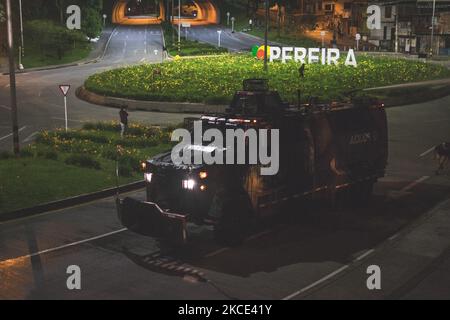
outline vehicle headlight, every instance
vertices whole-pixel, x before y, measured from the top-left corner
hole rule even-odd
[[[194,189],[196,183],[195,180],[191,179],[187,179],[189,180],[184,180],[182,181],[182,185],[183,189],[192,190]]]
[[[149,183],[152,181],[152,175],[154,174],[150,173],[145,173],[144,176],[145,181]]]

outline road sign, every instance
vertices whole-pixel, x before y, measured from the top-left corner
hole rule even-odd
[[[190,28],[191,26],[191,24],[189,23],[182,23],[182,27],[185,28]]]
[[[221,47],[221,36],[222,30],[217,30],[218,36],[218,47]]]
[[[359,51],[359,41],[361,40],[361,36],[358,32],[355,36],[356,41],[357,45],[357,51]]]
[[[321,31],[320,34],[321,37],[324,37],[325,35],[325,31]]]
[[[59,85],[59,87],[64,96],[64,100],[65,118],[65,127],[66,133],[68,130],[68,120],[67,103],[67,93],[68,93],[70,89],[70,85]]]
[[[59,85],[59,87],[64,96],[67,96],[67,92],[68,93],[70,89],[70,85]]]

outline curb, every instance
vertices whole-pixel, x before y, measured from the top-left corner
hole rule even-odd
[[[123,193],[138,190],[144,188],[146,182],[141,181],[123,185],[118,188],[115,187],[91,193],[81,195],[61,200],[59,200],[27,208],[20,209],[2,214],[0,214],[0,222],[6,222],[22,218],[30,217],[32,216],[51,211],[63,209],[93,201],[113,196],[117,193]]]
[[[362,89],[365,92],[374,92],[375,95],[379,94],[381,95],[380,99],[382,100],[386,107],[393,107],[427,102],[450,95],[450,79],[440,79],[438,80],[433,80],[425,82],[408,83],[383,87]]]
[[[89,60],[86,61],[85,59],[75,62],[67,64],[48,66],[33,68],[20,70],[16,70],[15,74],[23,74],[33,72],[35,72],[53,70],[72,67],[80,66],[85,65],[97,63],[102,60],[103,60],[104,57],[109,44],[116,27],[114,27],[111,32],[111,33],[108,38],[101,51],[100,55],[96,58]],[[9,75],[9,72],[3,72],[5,73],[1,73],[1,75]]]
[[[210,105],[199,103],[152,101],[137,100],[105,96],[97,94],[87,90],[83,85],[76,90],[76,96],[80,99],[93,104],[110,107],[117,108],[125,107],[131,110],[171,113],[224,113],[227,107],[226,105]],[[386,107],[391,107],[421,103],[441,98],[450,95],[450,87],[448,79],[441,79],[425,82],[409,83],[389,86],[363,89],[362,91],[369,92],[375,92],[382,95],[381,99]],[[427,88],[426,95],[421,89]]]
[[[116,108],[126,107],[130,110],[143,111],[170,113],[223,113],[228,106],[222,105],[210,105],[199,103],[173,102],[135,100],[129,99],[104,96],[89,91],[83,86],[76,89],[76,96],[80,99],[93,104]]]

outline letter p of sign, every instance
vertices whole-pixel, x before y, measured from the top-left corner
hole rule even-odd
[[[66,13],[71,16],[67,17],[66,25],[69,30],[73,30],[75,29],[80,30],[81,28],[81,10],[79,6],[75,5],[69,5],[71,6],[67,7]]]
[[[72,266],[68,266],[66,273],[71,275],[67,278],[66,284],[68,289],[71,290],[81,290],[81,270],[79,266],[75,265],[70,265]]]
[[[377,29],[377,30],[381,29],[381,8],[377,5],[370,5],[367,9],[367,15],[368,13],[367,22],[367,27],[369,30],[373,30]]]
[[[381,288],[381,270],[379,266],[375,265],[371,265],[367,267],[367,272],[370,276],[368,278],[366,282],[367,287],[370,291],[375,289],[380,290]]]

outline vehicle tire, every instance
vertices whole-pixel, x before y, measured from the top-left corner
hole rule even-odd
[[[228,200],[223,201],[222,209],[222,215],[214,229],[214,235],[216,242],[222,245],[229,246],[238,246],[242,243],[249,232],[251,224],[251,214],[252,210],[247,197],[243,195],[239,196],[227,197]]]

